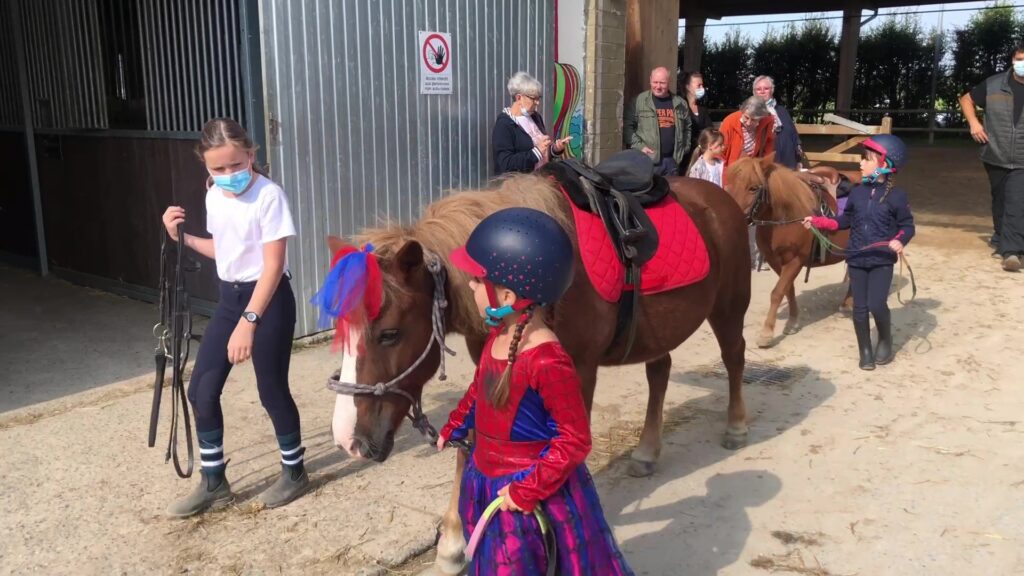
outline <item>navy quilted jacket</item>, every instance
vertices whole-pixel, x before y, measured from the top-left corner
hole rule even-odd
[[[840,229],[850,229],[850,238],[847,250],[856,251],[878,242],[887,243],[893,239],[897,239],[907,246],[916,232],[907,194],[902,188],[895,187],[885,196],[885,183],[868,184],[862,184],[855,187],[850,193],[844,213],[836,219]],[[849,266],[860,268],[868,268],[884,265],[891,265],[897,261],[897,255],[886,246],[852,254],[847,260]]]

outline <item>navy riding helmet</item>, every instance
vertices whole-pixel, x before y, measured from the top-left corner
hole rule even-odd
[[[563,228],[551,217],[539,211],[527,208],[507,208],[494,213],[482,220],[472,232],[466,244],[452,252],[451,260],[454,265],[471,275],[508,288],[521,299],[541,305],[554,303],[564,294],[572,282],[574,269],[574,251],[569,237]]]
[[[889,170],[880,173],[896,173],[905,166],[908,159],[908,153],[907,148],[901,139],[896,136],[888,134],[879,134],[871,137],[864,141],[862,145],[866,149],[871,150],[881,155],[881,166]]]

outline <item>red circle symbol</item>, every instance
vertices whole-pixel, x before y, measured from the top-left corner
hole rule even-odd
[[[423,44],[422,51],[423,60],[428,70],[434,73],[440,73],[446,70],[450,62],[451,54],[448,44],[443,35],[436,33],[428,35]]]

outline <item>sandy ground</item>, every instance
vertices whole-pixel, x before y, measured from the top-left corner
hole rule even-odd
[[[857,369],[849,317],[835,311],[844,290],[842,267],[815,271],[798,289],[805,328],[768,350],[748,349],[750,445],[734,453],[720,448],[726,398],[714,340],[706,327],[676,351],[667,404],[665,447],[653,477],[634,480],[624,472],[643,417],[646,388],[641,367],[604,370],[600,378],[593,421],[596,444],[591,459],[607,516],[637,574],[684,575],[792,573],[821,575],[1024,574],[1024,396],[1020,389],[1024,277],[1002,272],[982,241],[990,229],[984,173],[965,149],[914,149],[915,167],[904,178],[919,222],[919,235],[907,250],[920,288],[916,300],[904,307],[891,298],[898,350],[895,363],[868,374]],[[230,477],[241,498],[236,506],[192,520],[172,521],[161,514],[170,500],[192,489],[163,463],[163,449],[145,446],[151,383],[151,307],[0,268],[0,289],[6,296],[0,334],[0,446],[5,462],[0,485],[0,573],[417,574],[434,537],[434,526],[447,500],[453,472],[453,452],[437,455],[407,426],[397,440],[394,456],[381,466],[351,461],[331,445],[329,423],[334,399],[322,384],[338,360],[324,345],[302,349],[293,355],[292,384],[301,411],[314,492],[280,510],[260,510],[253,499],[279,472],[272,429],[258,401],[251,365],[233,372],[224,400]],[[424,402],[432,421],[441,423],[472,373],[461,340],[454,341],[459,356],[449,363],[449,382],[429,384]],[[762,322],[774,275],[756,272],[746,334],[751,343]],[[76,299],[70,319],[30,307],[24,293]],[[163,444],[168,424],[166,417],[159,433]]]

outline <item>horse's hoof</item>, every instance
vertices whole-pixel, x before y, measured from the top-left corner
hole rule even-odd
[[[793,335],[799,332],[801,328],[799,324],[795,324],[791,325],[786,325],[783,332],[787,335]]]
[[[648,477],[653,474],[655,466],[654,462],[635,460],[631,460],[627,470],[627,472],[631,477],[640,478]]]
[[[771,348],[774,344],[774,338],[770,336],[760,336],[757,340],[757,346],[760,348]]]
[[[438,574],[446,576],[456,576],[461,575],[467,564],[464,555],[460,553],[456,558],[452,558],[444,557],[439,549],[435,559],[434,566]]]
[[[748,436],[746,431],[740,432],[734,432],[726,431],[726,432],[722,440],[722,447],[728,450],[737,450],[743,448],[747,445],[747,438]]]
[[[462,573],[467,564],[464,552],[466,545],[465,539],[461,534],[453,538],[446,538],[444,532],[439,529],[439,534],[434,565],[438,573],[447,576],[456,576]]]

